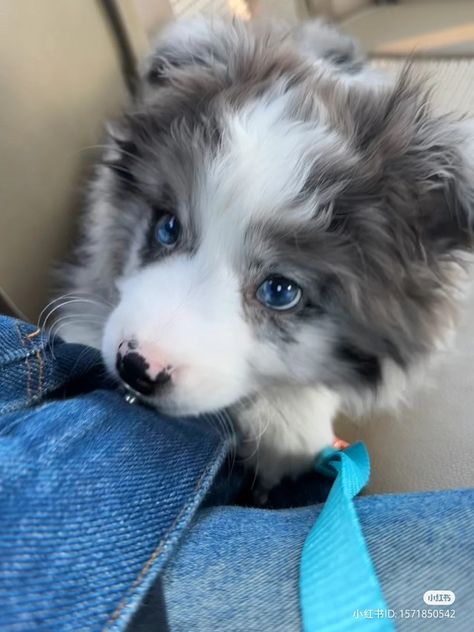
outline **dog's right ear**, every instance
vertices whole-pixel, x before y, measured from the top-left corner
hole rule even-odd
[[[192,65],[200,65],[204,67],[221,63],[225,64],[225,55],[223,51],[221,33],[225,31],[225,24],[217,19],[211,23],[203,18],[185,21],[180,21],[173,24],[165,30],[156,43],[154,51],[145,64],[143,79],[146,85],[158,88],[167,84],[173,70]]]
[[[309,58],[314,62],[326,61],[345,74],[352,75],[360,72],[365,62],[365,58],[360,48],[354,39],[338,30],[336,26],[327,20],[319,18],[319,19],[303,22],[294,29],[291,35],[296,47],[300,53]]]

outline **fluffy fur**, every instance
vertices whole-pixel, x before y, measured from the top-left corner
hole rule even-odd
[[[405,381],[445,340],[454,323],[462,268],[471,246],[471,227],[474,208],[473,124],[431,115],[426,91],[406,73],[393,84],[368,67],[353,42],[319,21],[293,30],[273,25],[197,21],[173,25],[159,42],[144,71],[138,96],[109,134],[108,145],[91,188],[80,247],[65,274],[72,294],[93,297],[85,305],[92,316],[86,327],[69,326],[65,337],[100,347],[112,374],[119,344],[133,339],[150,366],[173,366],[172,384],[146,400],[169,415],[193,415],[228,408],[240,428],[242,451],[257,468],[263,484],[272,485],[284,475],[300,472],[331,439],[331,422],[338,409],[364,410],[397,399]],[[256,287],[274,272],[294,280],[303,290],[303,301],[290,312],[274,312],[255,300]],[[154,239],[156,222],[168,211],[179,217],[183,229],[178,246],[169,252]],[[107,305],[96,309],[94,299]]]

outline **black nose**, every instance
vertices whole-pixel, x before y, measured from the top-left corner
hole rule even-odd
[[[153,378],[148,373],[149,366],[145,359],[139,353],[131,352],[124,355],[118,352],[116,360],[116,368],[123,382],[142,395],[151,395],[161,386],[170,381],[171,377],[169,373],[164,370],[159,373]]]

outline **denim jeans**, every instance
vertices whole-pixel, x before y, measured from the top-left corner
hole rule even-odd
[[[301,629],[298,583],[299,559],[303,542],[319,513],[329,482],[314,474],[273,492],[273,510],[244,507],[246,479],[239,467],[230,468],[229,441],[222,433],[218,419],[169,419],[146,407],[129,405],[106,378],[97,351],[51,339],[28,324],[0,316],[0,630],[23,631],[135,630],[178,631],[294,631]],[[470,490],[359,498],[355,505],[390,611],[398,630],[473,629],[474,493]],[[427,606],[422,599],[426,590],[452,590],[457,597],[448,619],[446,606]],[[376,612],[354,613],[354,629],[369,621],[376,630]]]

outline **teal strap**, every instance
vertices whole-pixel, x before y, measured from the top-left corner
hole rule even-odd
[[[300,591],[304,632],[344,632],[358,629],[369,630],[393,631],[394,627],[387,615],[387,608],[361,529],[352,500],[368,482],[370,471],[370,464],[367,450],[361,442],[343,451],[331,451],[322,464],[337,474],[324,507],[304,544],[300,570]]]

